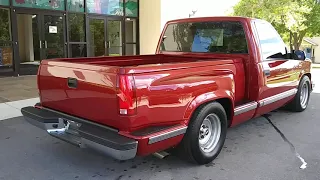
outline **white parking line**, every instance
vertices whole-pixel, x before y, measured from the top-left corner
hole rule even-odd
[[[20,113],[21,108],[28,106],[32,106],[39,102],[39,98],[31,98],[33,99],[28,99],[16,101],[8,102],[4,103],[0,103],[0,121],[16,117],[22,116],[21,111]]]

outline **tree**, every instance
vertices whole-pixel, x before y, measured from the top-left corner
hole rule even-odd
[[[286,43],[290,42],[290,49],[298,50],[302,42],[304,37],[309,36],[316,36],[320,34],[320,6],[317,0],[242,0],[234,6],[232,15],[237,16],[243,16],[255,18],[263,19],[271,23],[277,30],[283,38]]]

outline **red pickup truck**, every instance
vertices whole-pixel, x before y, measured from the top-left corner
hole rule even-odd
[[[191,160],[199,164],[209,163],[217,157],[221,150],[225,141],[227,129],[255,117],[257,117],[283,106],[293,111],[299,112],[304,111],[307,107],[313,86],[311,79],[311,61],[305,58],[302,53],[288,52],[286,45],[271,24],[263,20],[240,17],[207,17],[176,20],[167,23],[160,38],[155,55],[146,55],[111,57],[95,57],[42,60],[37,77],[40,100],[35,106],[22,108],[22,113],[28,122],[47,131],[50,135],[80,147],[92,148],[119,160],[126,160],[139,156],[143,156],[163,151],[172,148],[179,148]]]

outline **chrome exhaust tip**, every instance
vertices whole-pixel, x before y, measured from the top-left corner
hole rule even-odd
[[[154,156],[160,159],[163,159],[170,155],[170,154],[164,151],[159,152],[153,153]]]

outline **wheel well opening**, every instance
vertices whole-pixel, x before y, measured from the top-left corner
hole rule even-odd
[[[213,102],[217,102],[221,104],[224,108],[226,112],[228,123],[228,127],[230,127],[231,123],[231,117],[232,103],[230,99],[226,98],[220,98],[222,99],[217,99],[203,104],[198,107],[194,112],[198,111],[199,110],[206,105]],[[193,114],[191,117],[193,117],[194,113]]]
[[[223,99],[217,99],[216,101],[220,103],[224,108],[226,112],[228,122],[228,126],[232,125],[231,124],[231,116],[232,102],[231,103],[230,99],[226,98],[221,98]]]

